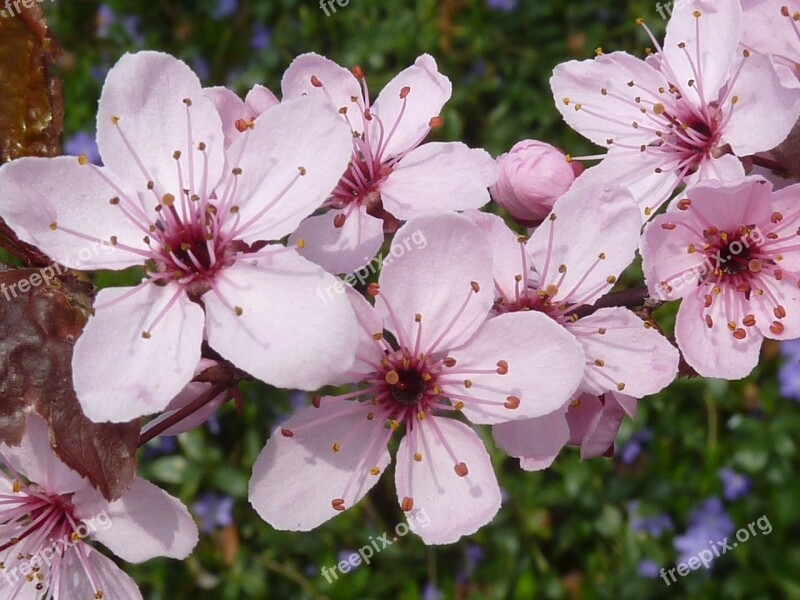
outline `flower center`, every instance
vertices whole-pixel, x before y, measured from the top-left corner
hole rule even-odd
[[[412,355],[403,348],[386,356],[381,365],[383,370],[375,374],[375,378],[380,382],[376,389],[376,397],[379,403],[390,412],[391,417],[399,421],[405,417],[407,411],[426,412],[430,403],[442,393],[436,383],[441,368],[438,360]]]
[[[713,226],[704,230],[703,235],[708,245],[705,251],[712,269],[708,276],[717,278],[722,277],[742,278],[760,273],[765,266],[765,261],[757,258],[760,253],[759,246],[754,238],[762,238],[756,227],[752,226],[743,226],[733,233],[721,232]],[[749,294],[749,286],[742,286],[742,290]]]
[[[397,382],[390,386],[390,393],[393,400],[403,406],[414,406],[424,398],[427,386],[419,370],[413,369],[401,369],[398,371],[391,371],[397,375]],[[394,381],[394,375],[390,378]]]

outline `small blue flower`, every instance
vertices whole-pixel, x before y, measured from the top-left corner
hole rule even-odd
[[[444,600],[444,595],[432,582],[428,582],[425,586],[422,596],[422,600]]]
[[[217,3],[211,15],[216,19],[220,19],[229,17],[235,13],[238,7],[238,0],[217,0]]]
[[[115,19],[115,15],[111,7],[106,4],[101,4],[98,8],[95,19],[97,28],[96,33],[97,37],[104,39],[109,37],[110,33],[110,29]]]
[[[662,513],[651,516],[645,516],[638,514],[638,502],[634,501],[629,504],[628,507],[631,514],[630,523],[630,527],[633,531],[646,533],[654,537],[658,537],[665,532],[673,529],[673,523],[669,515]]]
[[[210,533],[219,527],[225,527],[233,523],[232,511],[234,506],[234,500],[232,497],[211,492],[207,492],[202,494],[194,504],[193,507],[195,513],[200,519],[201,523],[200,528],[203,533]]]
[[[779,370],[778,377],[781,395],[787,398],[800,401],[800,340],[785,341],[781,345],[781,354],[785,357],[785,361]]]
[[[512,11],[516,9],[518,4],[518,0],[488,0],[488,4],[490,9],[501,11],[508,12]]]
[[[271,46],[271,39],[272,33],[271,29],[260,24],[256,24],[253,28],[250,44],[252,49],[257,50],[265,50]]]
[[[702,550],[706,550],[711,547],[710,543],[716,543],[731,535],[735,529],[732,521],[725,511],[721,501],[718,497],[711,497],[706,499],[691,512],[689,518],[689,526],[684,534],[675,538],[673,544],[679,554],[678,562],[687,562],[691,558],[695,556]]]
[[[750,482],[749,478],[734,471],[728,468],[724,468],[717,472],[723,484],[723,497],[729,501],[733,501],[748,492],[750,487]]]
[[[619,453],[620,460],[625,464],[632,464],[639,456],[643,450],[644,444],[652,439],[653,435],[651,430],[647,428],[643,428],[635,433],[633,435],[623,447]]]
[[[649,578],[654,578],[659,576],[660,570],[659,566],[653,561],[649,559],[644,559],[638,564],[637,569],[637,573],[640,577]]]

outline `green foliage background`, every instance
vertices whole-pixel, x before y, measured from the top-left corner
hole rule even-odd
[[[483,431],[507,499],[495,522],[451,547],[427,547],[411,534],[331,585],[318,572],[401,522],[390,471],[367,500],[311,533],[277,532],[260,520],[246,501],[250,468],[278,419],[292,409],[287,394],[254,384],[246,389],[243,415],[226,405],[220,412],[221,431],[213,435],[206,426],[178,437],[178,453],[157,456],[141,453],[141,473],[192,504],[201,491],[216,491],[236,498],[235,524],[203,536],[194,556],[184,563],[157,560],[142,566],[127,566],[148,599],[416,599],[435,586],[447,599],[570,599],[715,598],[748,599],[800,598],[800,486],[797,482],[800,411],[796,403],[779,397],[776,380],[777,346],[766,345],[762,364],[747,382],[680,381],[659,396],[642,400],[638,417],[623,424],[622,443],[641,427],[652,429],[653,437],[634,464],[603,458],[581,463],[576,449],[567,449],[552,468],[542,473],[522,473],[516,461],[495,450],[487,431]],[[553,66],[564,60],[590,58],[597,47],[629,50],[641,56],[650,42],[633,20],[643,15],[659,37],[665,25],[652,2],[524,0],[511,12],[490,9],[485,0],[351,1],[329,17],[311,0],[240,1],[233,15],[215,18],[216,0],[159,2],[111,0],[105,5],[117,16],[105,37],[98,36],[98,3],[86,0],[57,0],[43,5],[66,54],[58,66],[64,81],[66,137],[92,129],[104,72],[127,50],[160,49],[183,58],[203,74],[206,85],[229,85],[242,94],[256,81],[280,92],[280,75],[296,54],[317,51],[344,65],[362,65],[373,93],[421,53],[431,53],[454,85],[454,93],[443,114],[447,123],[436,136],[483,147],[496,156],[524,137],[547,140],[574,154],[591,152],[589,145],[563,125],[550,96],[548,81]],[[737,529],[766,514],[773,526],[772,534],[758,536],[719,559],[711,571],[696,571],[668,588],[661,579],[639,575],[636,568],[644,558],[668,569],[677,562],[672,538],[684,531],[690,510],[706,497],[722,493],[717,469],[729,466],[753,479],[750,493],[725,505]],[[639,500],[641,514],[668,513],[677,527],[658,537],[632,531],[628,503]],[[271,42],[267,49],[253,50],[249,42],[256,26],[269,27]],[[138,17],[137,31],[127,31],[123,17]],[[484,555],[475,566],[470,562],[477,545]],[[675,309],[667,308],[661,316],[667,325]]]

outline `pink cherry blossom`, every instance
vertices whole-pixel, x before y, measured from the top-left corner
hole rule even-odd
[[[185,559],[198,541],[197,527],[185,506],[179,501],[143,479],[136,479],[131,489],[115,502],[108,502],[83,479],[60,461],[50,447],[47,426],[39,416],[28,417],[26,434],[19,448],[0,444],[0,594],[4,600],[71,600],[79,598],[106,598],[120,600],[141,600],[142,596],[133,580],[113,562],[90,545],[89,539],[99,542],[123,560],[139,563],[160,556]]]
[[[558,108],[568,124],[593,142],[610,149],[600,164],[588,170],[585,176],[631,189],[645,219],[649,218],[670,197],[679,185],[710,179],[729,180],[746,174],[738,158],[773,149],[785,139],[800,114],[800,86],[785,87],[769,56],[750,53],[739,45],[743,27],[742,10],[738,1],[693,0],[672,14],[663,47],[653,38],[657,53],[643,61],[623,52],[602,54],[593,60],[558,65],[550,82]]]
[[[571,335],[583,347],[586,366],[578,392],[603,399],[597,402],[611,404],[610,393],[638,398],[658,392],[672,382],[677,373],[678,351],[653,327],[627,308],[601,308],[587,315],[580,313],[612,289],[622,271],[632,262],[638,243],[641,223],[637,206],[628,192],[618,188],[600,188],[580,178],[555,205],[549,216],[526,243],[509,230],[499,217],[481,213],[471,215],[488,236],[494,258],[495,313],[500,315],[522,311],[535,311],[546,315]],[[566,402],[556,413],[540,419],[501,424],[494,427],[495,438],[500,446],[512,455],[527,459],[521,466],[540,468],[547,466],[570,437]]]
[[[763,338],[790,339],[800,336],[800,184],[774,192],[770,183],[759,177],[750,177],[737,182],[707,182],[694,187],[665,214],[657,217],[646,230],[641,243],[644,273],[651,295],[668,300],[683,298],[676,320],[676,338],[687,362],[702,376],[735,379],[746,377],[757,363]]]
[[[166,54],[147,52],[124,56],[108,75],[99,104],[98,142],[105,168],[68,157],[50,159],[26,158],[4,165],[0,171],[0,213],[24,240],[38,246],[59,263],[74,265],[77,256],[83,269],[120,269],[144,264],[146,276],[138,287],[103,289],[97,295],[94,314],[76,345],[73,362],[74,385],[86,415],[96,421],[124,421],[162,410],[192,378],[204,341],[240,368],[273,385],[314,389],[351,367],[356,344],[354,311],[342,296],[323,303],[314,290],[335,284],[333,277],[299,255],[294,248],[267,242],[285,237],[326,198],[346,166],[352,144],[349,130],[321,98],[303,98],[273,107],[256,120],[225,150],[219,113],[205,95],[196,76],[185,64]]]
[[[430,215],[413,218],[396,233],[399,237],[423,230],[428,246],[384,266],[375,308],[351,289],[349,293],[356,309],[361,335],[357,360],[348,380],[359,387],[348,394],[315,398],[313,405],[290,418],[270,440],[256,463],[250,489],[250,501],[264,519],[278,529],[310,530],[355,504],[367,493],[390,462],[387,446],[396,429],[406,430],[396,455],[396,489],[401,508],[408,514],[424,509],[430,524],[423,528],[411,517],[408,526],[430,544],[450,543],[477,530],[492,519],[500,505],[500,491],[486,450],[476,431],[453,417],[461,414],[474,424],[489,424],[544,415],[563,405],[576,389],[583,370],[583,356],[578,343],[552,320],[537,312],[507,314],[487,320],[493,302],[490,254],[479,229],[460,215]]]
[[[293,238],[301,237],[305,242],[302,254],[333,273],[350,272],[369,263],[384,241],[384,232],[393,234],[400,222],[426,212],[442,212],[478,208],[489,201],[488,187],[496,181],[497,171],[493,160],[485,151],[469,148],[461,143],[422,143],[432,129],[441,125],[440,111],[451,95],[451,82],[439,72],[432,56],[423,55],[388,83],[375,101],[371,102],[365,76],[359,67],[351,72],[326,58],[313,54],[305,54],[295,59],[286,72],[282,82],[284,100],[309,95],[326,97],[335,105],[353,133],[351,163],[326,203],[327,212],[304,220]]]

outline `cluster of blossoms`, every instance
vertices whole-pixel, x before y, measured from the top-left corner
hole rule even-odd
[[[19,236],[61,264],[90,244],[106,250],[85,265],[88,270],[140,268],[139,285],[99,290],[88,325],[73,347],[72,382],[85,415],[96,422],[123,422],[152,416],[144,431],[171,436],[201,423],[235,393],[196,378],[222,362],[276,387],[312,391],[333,385],[277,428],[255,464],[249,490],[253,508],[276,529],[309,531],[360,501],[390,464],[389,441],[402,435],[394,459],[397,502],[415,531],[415,511],[426,511],[428,525],[416,531],[429,544],[451,543],[493,520],[502,498],[484,442],[472,426],[491,425],[494,442],[528,470],[548,468],[565,445],[579,446],[582,458],[611,454],[624,415],[634,416],[638,400],[666,388],[677,376],[681,355],[699,375],[741,379],[755,367],[762,340],[800,338],[800,188],[773,172],[800,111],[797,21],[778,2],[694,0],[669,21],[665,42],[644,60],[619,52],[557,66],[552,77],[553,96],[568,125],[609,151],[590,169],[542,141],[525,140],[497,159],[458,142],[426,142],[451,94],[451,85],[428,54],[397,75],[373,101],[362,68],[346,69],[314,53],[298,57],[283,75],[281,100],[261,85],[242,98],[224,88],[203,88],[189,66],[155,51],[124,56],[109,73],[98,105],[97,140],[102,167],[82,156],[19,159],[0,168],[0,214]],[[45,423],[32,415],[21,448],[0,447],[0,571],[28,572],[0,581],[3,598],[141,597],[134,584],[85,541],[44,551],[57,538],[75,539],[81,524],[103,511],[114,525],[92,536],[124,560],[187,556],[198,530],[181,504],[142,480],[110,504],[52,454]],[[387,238],[426,240],[384,265],[374,282],[353,288],[338,277],[372,264]],[[650,298],[630,303],[612,291],[639,251]],[[664,336],[644,305],[680,299],[674,343]],[[500,216],[479,210],[491,200],[489,192],[519,225],[513,231]],[[755,21],[766,30],[782,25],[787,36],[753,36]]]

